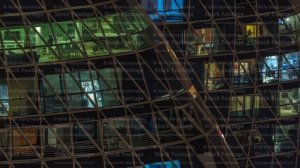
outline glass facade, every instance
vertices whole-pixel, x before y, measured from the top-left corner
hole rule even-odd
[[[299,167],[299,93],[299,11],[296,0],[277,0],[276,2],[248,0],[236,0],[232,1],[214,0],[209,1],[185,0],[96,0],[84,1],[80,0],[24,1],[3,0],[0,12],[0,167],[9,168],[94,168],[98,167],[111,168],[151,168],[164,167],[168,168],[213,167],[269,167],[294,168]]]
[[[178,26],[170,22],[160,22],[156,24],[170,41],[179,59],[185,68],[198,93],[203,97],[208,108],[221,129],[218,133],[228,144],[237,162],[239,167],[299,167],[299,157],[298,153],[299,145],[299,49],[299,8],[295,0],[289,2],[280,0],[275,2],[238,0],[232,1],[212,0],[214,1],[188,1],[185,5],[186,10],[182,12],[184,19]],[[214,162],[218,167],[225,167],[220,160],[221,163]],[[227,167],[236,167],[231,165]]]
[[[22,12],[18,10],[9,10],[14,8],[11,0],[3,2],[8,15],[1,15],[2,6],[0,6],[0,19],[3,23],[0,28],[0,167],[25,167],[36,168],[57,167],[71,168],[80,167],[84,168],[109,167],[127,168],[132,167],[179,167],[196,165],[202,161],[194,153],[210,152],[207,142],[203,136],[199,136],[202,129],[198,125],[196,120],[189,120],[199,114],[194,108],[192,100],[198,99],[195,88],[192,83],[188,82],[188,77],[172,49],[141,7],[133,1],[83,1],[75,0],[71,2],[56,0],[50,3],[48,1],[34,11]],[[184,1],[179,0],[157,1],[157,6],[160,10],[158,15],[172,21],[182,20],[181,13]],[[183,138],[192,141],[197,151],[189,151],[190,142],[184,142]],[[26,11],[28,6],[22,2],[22,10]],[[32,6],[42,5],[38,2]],[[196,109],[203,109],[199,105]]]

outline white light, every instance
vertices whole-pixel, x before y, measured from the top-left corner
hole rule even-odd
[[[289,21],[291,19],[287,18],[286,21]]]

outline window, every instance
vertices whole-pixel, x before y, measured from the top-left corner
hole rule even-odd
[[[270,83],[275,82],[279,79],[281,81],[294,80],[298,79],[299,73],[299,53],[297,52],[291,52],[293,53],[289,53],[279,56],[269,56],[264,58],[264,62],[261,66],[262,77],[263,83]]]
[[[205,67],[205,84],[207,88],[208,89],[210,90],[215,89],[219,89],[225,86],[223,82],[225,63],[213,63],[207,64],[206,62]]]
[[[43,79],[42,80],[42,84],[41,89],[42,87],[42,93],[41,97],[42,107],[41,106],[42,111],[47,112],[61,112],[64,110],[63,103],[62,103],[64,95],[63,94],[63,85],[60,74],[57,74],[53,75],[45,75],[47,76]],[[60,96],[62,98],[61,99],[58,97],[56,95]]]
[[[47,128],[45,129],[46,137],[46,145],[56,146],[61,143],[58,138],[60,138],[61,139],[63,143],[68,144],[70,143],[70,129],[68,125],[60,125],[51,128]]]
[[[8,147],[9,143],[9,137],[8,130],[0,130],[0,147]]]
[[[3,41],[2,49],[6,50],[5,54],[8,62],[15,62],[19,61],[21,63],[13,63],[16,64],[28,64],[31,60],[27,58],[26,53],[33,57],[36,62],[51,62],[61,60],[69,60],[83,58],[82,52],[83,47],[80,43],[83,41],[85,51],[89,57],[108,55],[110,48],[113,53],[121,53],[128,52],[134,49],[148,47],[150,42],[148,36],[144,38],[144,34],[150,35],[146,31],[153,32],[149,27],[150,23],[145,19],[147,15],[133,9],[121,14],[116,15],[104,16],[107,18],[100,17],[78,20],[73,21],[75,22],[66,21],[48,24],[38,24],[27,27],[16,27],[4,28],[0,30]],[[124,45],[128,41],[141,34],[141,38],[138,38],[139,42],[133,42],[138,46],[129,47],[129,45]],[[171,10],[175,4],[171,3]],[[30,49],[26,48],[30,45]]]
[[[291,16],[281,19],[280,18],[279,31],[282,34],[288,34],[295,35],[297,30],[298,32],[300,29],[300,24],[299,20],[300,14],[292,16]]]
[[[38,104],[36,89],[35,84],[35,78],[33,77],[25,77],[23,78],[18,78],[16,79],[10,78],[8,82],[9,88],[9,106],[9,110],[10,114],[14,116],[27,115],[32,115],[37,114],[37,111],[36,111],[34,106]]]
[[[7,113],[9,110],[9,103],[8,92],[8,88],[7,83],[6,85],[4,81],[1,82],[0,80],[0,116],[6,116],[9,114]]]
[[[278,79],[278,56],[269,56],[265,58],[264,57],[264,62],[262,68],[262,77],[263,83],[269,83],[276,82]]]
[[[32,149],[31,149],[29,144],[27,142],[24,137],[26,137],[31,144],[33,145],[37,145],[38,141],[37,140],[37,136],[38,134],[37,129],[31,128],[21,128],[21,129],[20,133],[19,130],[17,129],[13,129],[13,142],[14,152],[18,154],[19,153],[27,152],[29,153],[33,153]],[[22,136],[21,132],[23,132],[23,134]]]
[[[250,62],[234,62],[233,65],[233,84],[242,85],[240,84],[245,84],[249,83],[249,75],[248,77],[250,70]]]
[[[97,79],[96,73],[93,71],[91,72],[92,78],[90,76],[90,72],[86,71],[82,72],[78,72],[78,73],[67,74],[65,75],[68,91],[69,101],[69,106],[73,109],[92,108],[99,107],[103,107],[102,101],[102,97],[100,91],[101,85],[100,87],[99,79]],[[77,82],[79,82],[81,86],[79,86]],[[74,76],[75,80],[73,78]]]
[[[91,108],[105,107],[110,106],[118,105],[120,102],[117,97],[118,93],[118,85],[120,85],[121,76],[121,72],[117,72],[118,77],[116,77],[114,69],[100,69],[99,72],[101,74],[101,78],[97,75],[95,71],[85,71],[65,74],[64,77],[60,74],[48,75],[42,80],[42,84],[41,88],[43,89],[41,98],[42,100],[42,108],[44,112],[60,112],[64,111],[64,107],[62,101],[64,101],[71,109],[76,110]],[[64,89],[67,93],[67,95],[64,94]],[[66,86],[63,84],[66,83]],[[65,79],[65,81],[62,80]]]
[[[4,36],[4,41],[11,41],[18,40],[16,41],[21,40],[21,36],[19,31],[5,31]]]
[[[281,80],[284,81],[289,80],[293,80],[298,79],[299,71],[299,53],[297,52],[293,52],[295,53],[291,53],[285,54],[282,58],[281,75]]]
[[[230,103],[231,111],[234,112],[241,111],[245,111],[250,110],[251,106],[251,96],[238,96],[236,97],[232,97],[231,104]]]
[[[125,135],[127,134],[128,120],[125,118],[112,118],[110,119],[106,119],[102,120],[103,132],[104,147],[109,150],[124,148],[127,146],[119,139],[119,138],[117,134],[114,130],[115,128],[120,134]]]
[[[242,95],[240,96],[235,96],[231,97],[230,102],[229,109],[230,113],[230,117],[242,117],[251,116],[250,112],[254,109],[258,109],[263,107],[262,97],[255,95]]]
[[[93,140],[96,140],[98,138],[97,133],[97,124],[95,123],[81,123],[80,126],[77,124],[76,123],[73,127],[73,141],[76,142],[81,142],[90,141],[89,137],[87,136],[83,130],[84,129]]]
[[[176,160],[172,161],[160,162],[148,164],[145,165],[145,168],[181,168],[180,163],[180,161],[179,160]]]
[[[270,36],[270,34],[269,32],[265,27],[264,23],[258,22],[254,22],[256,23],[250,23],[245,25],[245,28],[244,28],[247,41],[247,45],[254,45],[252,44],[256,43],[256,38],[266,37]]]
[[[274,150],[276,152],[283,152],[293,150],[295,150],[292,143],[294,143],[296,147],[298,143],[294,142],[299,138],[297,138],[298,134],[298,129],[297,131],[298,124],[291,124],[289,125],[277,125],[276,128],[274,136],[273,134]]]
[[[298,115],[300,111],[300,99],[299,101],[300,95],[300,90],[299,88],[295,88],[293,89],[280,91],[279,94],[278,105],[279,103],[279,116],[287,116]]]
[[[258,132],[260,131],[254,130],[242,130],[244,131],[239,131],[234,133],[235,136],[240,143],[241,145],[246,146],[251,144],[260,143],[261,143],[263,139],[262,140],[262,135]]]
[[[188,52],[194,56],[207,55],[211,52],[212,52],[214,45],[214,41],[217,39],[213,39],[216,37],[216,33],[214,28],[203,28],[201,29],[196,29],[194,34],[194,31],[190,30],[188,34],[186,34],[186,43],[188,48]]]
[[[246,31],[248,38],[253,38],[260,37],[261,35],[261,28],[263,27],[257,24],[247,24],[246,27]]]
[[[155,20],[160,20],[160,17],[163,17],[164,20],[169,21],[179,21],[183,19],[181,10],[183,7],[183,0],[142,0],[142,4],[150,14],[149,15],[152,20],[157,21]],[[157,14],[158,12],[158,16]]]

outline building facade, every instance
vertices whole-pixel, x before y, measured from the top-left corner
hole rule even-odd
[[[155,25],[139,3],[132,0],[94,0],[90,1],[74,0],[70,1],[60,0],[49,1],[39,0],[22,1],[4,0],[0,10],[0,39],[1,43],[0,64],[0,168],[91,168],[96,167],[115,168],[191,167],[216,166],[215,160],[224,160],[223,165],[238,166],[226,142],[217,123],[202,99],[163,33]],[[215,155],[216,152],[229,154],[227,156]],[[168,8],[173,9],[175,4],[169,3]],[[225,146],[219,149],[213,146]]]
[[[240,167],[299,167],[299,114],[300,110],[299,97],[300,92],[299,87],[299,33],[300,27],[299,23],[300,1],[296,0],[287,1],[283,0],[270,1],[248,0],[212,0],[208,1],[194,0],[162,0],[152,1],[151,7],[145,5],[148,0],[141,0],[150,17],[164,33],[196,88],[219,124],[226,141],[229,145]]]
[[[299,152],[299,139],[300,84],[299,80],[300,2],[293,0],[262,1],[256,0],[138,0],[28,0],[3,0],[0,11],[0,167],[8,168],[114,168],[145,168],[252,167],[300,167]]]

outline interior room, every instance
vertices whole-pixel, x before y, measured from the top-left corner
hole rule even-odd
[[[187,50],[193,55],[199,56],[206,55],[210,54],[215,48],[216,50],[216,44],[217,38],[216,40],[217,34],[215,28],[200,28],[198,29],[192,30],[186,33],[185,38],[187,46]]]
[[[119,87],[122,87],[121,80],[121,71],[116,72],[112,69],[101,69],[97,72],[101,74],[99,77],[95,71],[83,71],[71,73],[66,73],[63,78],[62,74],[56,74],[48,75],[42,80],[41,87],[43,91],[41,97],[42,101],[41,108],[44,112],[48,113],[53,112],[63,112],[64,108],[63,103],[60,101],[67,100],[63,98],[68,96],[67,103],[70,109],[75,110],[86,109],[90,108],[107,107],[117,105],[120,103],[119,99],[117,98]],[[67,87],[67,95],[65,95],[63,91]],[[56,95],[61,96],[60,100]],[[66,83],[66,86],[63,84]]]
[[[300,99],[299,101],[300,95],[300,90],[299,88],[296,88],[292,89],[279,91],[279,97],[278,101],[279,107],[279,116],[281,117],[297,115],[300,113]]]
[[[283,55],[282,58],[281,75],[281,80],[284,81],[290,80],[294,80],[299,78],[299,54],[298,52],[294,52],[292,53],[288,53]]]
[[[239,86],[248,84],[251,82],[250,79],[252,77],[255,75],[256,64],[255,63],[255,59],[242,59],[244,60],[235,61],[234,60],[232,69],[233,77],[233,84]]]
[[[91,57],[107,55],[112,52],[114,54],[127,52],[147,46],[147,45],[143,36],[148,36],[150,35],[142,32],[149,27],[145,20],[142,19],[143,15],[132,10],[125,14],[107,16],[104,18],[96,18],[77,20],[73,22],[69,21],[47,24],[40,24],[27,28],[13,27],[8,30],[4,29],[0,31],[3,39],[3,45],[5,49],[5,56],[11,65],[32,63],[31,61],[40,63],[57,61],[60,60],[66,60],[79,59],[84,57],[84,55]],[[82,39],[84,48],[80,43]],[[33,51],[29,48],[30,45],[32,47]]]
[[[279,56],[269,56],[264,58],[263,67],[261,70],[262,74],[262,79],[263,83],[269,83],[276,82],[278,79],[279,63],[278,65]]]
[[[300,20],[300,14],[297,15],[289,16],[290,17],[281,18],[278,20],[279,28],[279,32],[281,35],[285,35],[289,37],[292,37],[292,41],[295,42],[295,37],[296,39],[298,34],[298,41],[300,36],[299,34],[300,28],[300,23],[299,18]]]
[[[225,63],[223,62],[221,63],[205,63],[205,76],[204,74],[205,79],[204,84],[206,85],[207,89],[211,90],[216,89],[222,88],[224,85],[223,81],[225,70]]]

